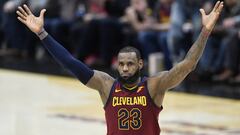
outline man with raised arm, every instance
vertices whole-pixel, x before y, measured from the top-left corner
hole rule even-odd
[[[80,61],[76,59],[44,30],[44,17],[45,9],[42,9],[39,17],[34,16],[29,8],[25,5],[22,7],[18,7],[18,19],[40,38],[44,46],[59,63],[69,70],[85,85],[98,91],[104,105],[105,115],[107,126],[107,135],[160,135],[160,128],[158,122],[158,117],[161,110],[164,96],[166,91],[176,86],[183,81],[186,76],[192,71],[194,70],[203,52],[207,40],[223,8],[223,2],[218,1],[208,16],[203,9],[200,9],[203,27],[199,37],[191,47],[184,60],[177,64],[171,69],[168,71],[164,71],[150,77],[141,77],[140,72],[143,67],[143,61],[138,50],[132,47],[126,47],[120,50],[118,54],[118,71],[119,75],[117,79],[115,79],[103,72],[90,69]]]

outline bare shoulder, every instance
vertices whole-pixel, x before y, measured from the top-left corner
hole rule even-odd
[[[107,81],[114,82],[115,79],[113,77],[106,73],[101,71],[95,70],[94,71],[94,76],[97,78],[103,79],[103,81]]]
[[[165,71],[161,72],[156,75],[152,77],[150,77],[149,82],[150,85],[154,91],[158,91],[158,94],[160,91],[160,94],[164,93],[168,90],[173,88],[180,84],[189,73],[193,70],[193,66],[190,64],[189,64],[188,60],[185,60],[177,64],[171,69],[169,71]]]
[[[163,78],[164,80],[164,77],[168,75],[169,71],[163,71],[156,74],[157,75],[151,76],[149,78],[149,82],[158,82],[159,83]]]
[[[165,90],[163,86],[166,81],[164,81],[166,77],[167,76],[168,76],[169,71],[164,71],[160,72],[155,75],[148,78],[148,83],[147,81],[148,85],[148,88],[150,92],[150,94],[152,93],[154,95],[160,92],[165,92]]]
[[[153,76],[149,77],[147,83],[148,83],[148,87],[149,93],[152,99],[156,105],[160,107],[162,104],[163,100],[166,90],[164,85],[165,81],[164,81],[166,76],[168,76],[169,72],[170,71],[163,71],[161,72],[160,72]]]
[[[86,85],[87,86],[98,91],[102,100],[103,104],[105,104],[108,98],[113,84],[115,80],[115,79],[108,74],[104,72],[100,71],[94,70],[94,74],[93,76]]]
[[[104,72],[96,70],[94,70],[94,74],[92,78],[89,81],[87,85],[89,87],[97,90],[100,91],[109,89],[110,90],[115,80],[115,79],[108,74]]]

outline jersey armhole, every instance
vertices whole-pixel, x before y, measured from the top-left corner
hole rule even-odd
[[[116,79],[112,86],[109,94],[106,102],[104,106],[103,107],[105,110],[110,100],[115,87],[117,83]]]
[[[163,108],[162,104],[159,108],[157,105],[156,105],[151,96],[148,89],[148,85],[147,81],[144,82],[146,86],[146,92],[148,97],[150,101],[155,107],[161,111]]]

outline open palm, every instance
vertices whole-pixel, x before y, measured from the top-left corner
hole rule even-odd
[[[206,29],[211,31],[214,27],[216,23],[223,8],[223,2],[218,1],[215,5],[213,9],[210,13],[211,14],[206,15],[205,11],[202,9],[200,9],[200,11],[202,15],[202,21],[203,27],[207,28]]]
[[[33,32],[37,34],[37,33],[41,32],[42,28],[43,30],[44,22],[44,14],[46,11],[46,9],[42,9],[40,13],[40,16],[38,17],[34,16],[31,11],[28,7],[28,6],[24,4],[23,7],[19,6],[17,11],[16,12],[18,15],[18,20],[19,20],[24,24]]]

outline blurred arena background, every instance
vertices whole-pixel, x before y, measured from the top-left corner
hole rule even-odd
[[[187,51],[197,36],[201,27],[200,15],[198,9],[202,6],[207,12],[217,0],[89,0],[0,0],[0,7],[0,124],[0,135],[7,135],[78,135],[106,135],[106,129],[102,105],[98,93],[82,85],[67,71],[60,67],[44,49],[37,37],[17,21],[15,12],[18,5],[26,3],[38,14],[40,9],[47,8],[45,23],[45,28],[48,32],[77,58],[92,68],[105,71],[115,77],[116,55],[119,49],[127,45],[135,46],[140,50],[145,61],[145,69],[143,74],[148,75],[155,71],[168,70],[176,63],[183,59]],[[240,4],[238,0],[224,0],[225,7],[220,19],[208,41],[207,46],[196,70],[188,76],[184,82],[165,96],[164,109],[160,115],[160,124],[163,135],[240,135],[240,62],[239,58],[240,46]]]

